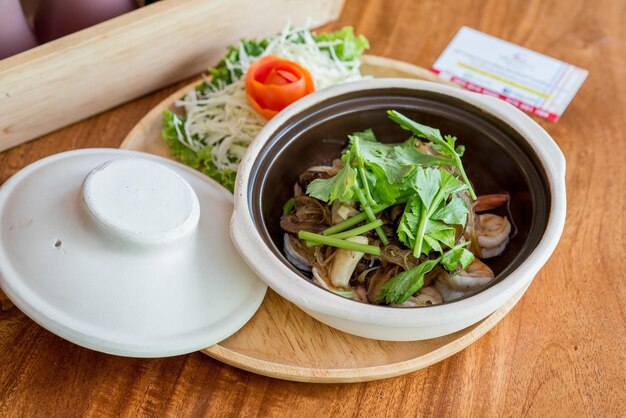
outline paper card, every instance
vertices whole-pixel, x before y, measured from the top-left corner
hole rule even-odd
[[[558,120],[587,76],[588,71],[467,27],[462,27],[432,67],[433,72],[470,90],[491,95],[504,100],[525,111],[554,122]]]

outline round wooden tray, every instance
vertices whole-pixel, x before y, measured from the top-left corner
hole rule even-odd
[[[312,318],[270,289],[257,313],[242,329],[224,341],[203,350],[208,355],[227,364],[262,375],[295,381],[336,383],[368,381],[396,376],[420,369],[442,360],[462,350],[494,327],[516,304],[525,291],[518,294],[498,310],[481,322],[456,333],[435,339],[411,342],[394,342],[371,340],[350,335],[329,327]],[[169,157],[161,136],[161,113],[196,85],[198,80],[174,93],[149,112],[126,137],[121,147]],[[375,56],[365,56],[363,60],[362,73],[378,77],[402,77],[441,82],[443,81],[426,69],[406,63]]]

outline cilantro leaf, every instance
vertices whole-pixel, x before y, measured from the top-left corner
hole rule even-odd
[[[470,265],[474,260],[474,255],[464,248],[470,242],[466,242],[453,247],[441,256],[435,259],[430,259],[423,262],[408,270],[402,272],[392,278],[382,286],[381,291],[378,297],[378,301],[390,304],[400,304],[404,302],[413,294],[423,287],[425,275],[434,269],[438,263],[442,263],[446,269],[452,272],[457,271],[458,266],[462,271]]]
[[[441,175],[441,187],[444,191],[445,194],[459,193],[460,192],[468,189],[467,185],[458,179],[451,173],[445,170],[439,170]]]
[[[430,168],[424,169],[418,168],[416,179],[416,183],[414,187],[423,204],[427,208],[431,208],[440,191],[441,176],[442,170]]]
[[[392,120],[400,125],[401,128],[410,131],[415,135],[433,142],[434,146],[439,149],[442,154],[451,157],[454,162],[454,166],[458,169],[464,181],[468,187],[469,192],[472,199],[476,200],[476,195],[466,174],[461,160],[461,156],[454,148],[456,138],[447,134],[444,140],[439,130],[418,123],[412,120],[398,112],[390,109],[387,113]]]
[[[401,242],[414,249],[415,257],[435,251],[442,253],[443,249],[439,243],[451,248],[454,244],[455,229],[449,225],[458,224],[464,226],[466,222],[469,211],[462,199],[455,197],[449,198],[455,193],[465,190],[467,186],[447,171],[440,169],[418,167],[411,186],[416,193],[407,203],[397,231],[398,236]]]
[[[350,136],[355,136],[365,141],[376,142],[378,142],[376,137],[372,129],[370,128],[360,132],[355,132]]]
[[[455,238],[455,229],[452,227],[437,221],[430,220],[427,220],[423,238],[429,246],[424,246],[423,252],[428,253],[431,251],[436,251],[443,254],[443,250],[440,244],[441,243],[450,248],[454,246]],[[430,250],[426,248],[430,246]]]
[[[378,297],[378,301],[390,304],[400,304],[404,302],[424,285],[424,276],[434,268],[439,263],[440,258],[432,260],[428,260],[408,270],[402,272],[395,276],[384,284]]]
[[[448,224],[455,224],[465,226],[469,212],[466,202],[461,198],[457,197],[453,197],[449,203],[439,209],[432,215],[431,219],[440,220]]]
[[[416,196],[412,196],[407,202],[396,232],[400,241],[401,242],[408,247],[413,248],[415,244],[415,239],[417,231],[417,227],[420,221],[423,206],[421,200]]]
[[[441,263],[448,271],[453,272],[457,270],[457,269],[464,270],[474,261],[475,257],[472,253],[465,248],[461,247],[454,247],[444,255],[441,259]],[[468,242],[462,245],[470,244]]]
[[[333,177],[326,179],[315,179],[309,184],[306,191],[308,195],[317,199],[330,203],[337,199],[343,202],[353,199],[356,187],[357,171],[347,162],[342,169]]]
[[[421,236],[422,242],[421,253],[427,254],[432,251],[443,252],[442,244],[448,247],[453,247],[455,240],[455,228],[437,220],[426,219],[424,229],[422,233],[418,231],[424,211],[424,207],[422,201],[418,198],[414,197],[408,201],[397,230],[397,234],[400,241],[407,246],[415,249],[417,236]]]
[[[369,168],[374,168],[378,170],[378,174],[385,174],[388,183],[401,183],[406,174],[410,171],[412,167],[408,165],[398,163],[393,146],[374,141],[364,140],[358,135],[353,134],[349,136],[353,148],[353,152],[356,158]]]
[[[412,120],[398,112],[393,110],[387,112],[389,116],[394,122],[399,124],[402,129],[412,132],[415,136],[426,139],[438,146],[444,141],[439,129],[433,128],[419,123]]]
[[[408,165],[418,165],[423,167],[438,166],[446,165],[450,166],[454,165],[454,161],[450,159],[426,154],[419,151],[415,145],[416,141],[414,138],[409,138],[408,140],[401,144],[394,146],[395,157],[398,163]]]

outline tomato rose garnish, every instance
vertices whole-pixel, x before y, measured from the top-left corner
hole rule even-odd
[[[245,85],[247,100],[260,115],[269,120],[288,105],[314,91],[314,84],[310,73],[297,63],[274,56],[266,56],[257,61],[250,66],[245,77]]]

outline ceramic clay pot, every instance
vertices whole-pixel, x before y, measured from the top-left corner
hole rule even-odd
[[[556,246],[565,222],[565,160],[557,145],[541,127],[521,111],[498,99],[431,82],[388,78],[352,82],[317,91],[292,104],[269,122],[250,146],[240,165],[235,188],[235,207],[230,234],[241,255],[265,283],[282,296],[321,322],[345,332],[367,338],[400,341],[427,339],[453,333],[480,321],[527,288]],[[389,120],[385,112],[394,109],[421,123],[455,134],[466,147],[464,164],[471,180],[480,194],[506,190],[511,196],[510,212],[517,230],[502,256],[485,261],[497,276],[487,286],[460,299],[433,306],[406,308],[370,305],[344,298],[318,286],[288,261],[283,252],[283,232],[280,226],[283,205],[293,194],[293,185],[304,168],[327,163],[338,157],[350,133],[372,128],[382,142],[400,142],[407,139],[407,133]]]

